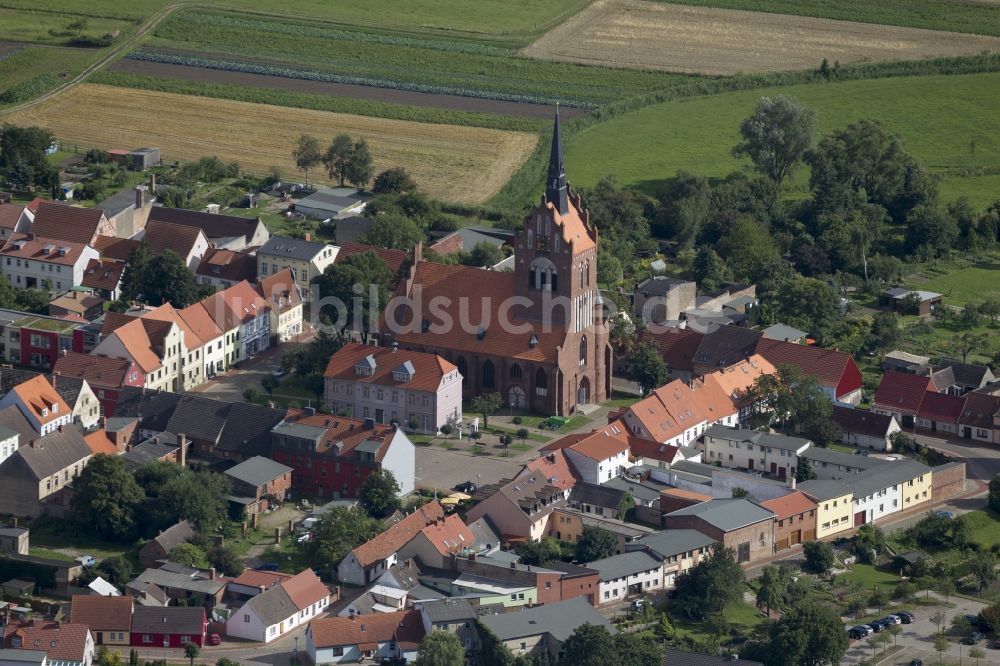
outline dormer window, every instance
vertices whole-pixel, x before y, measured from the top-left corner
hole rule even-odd
[[[48,415],[48,409],[44,408],[41,411],[41,416],[43,417],[47,417]]]
[[[57,403],[52,405],[52,412],[54,413],[58,413],[58,410],[59,406]]]
[[[412,381],[415,371],[414,367],[411,362],[408,360],[393,370],[393,377],[394,381],[406,383]]]
[[[360,376],[372,376],[377,365],[373,355],[369,354],[356,365],[355,368],[356,374]]]

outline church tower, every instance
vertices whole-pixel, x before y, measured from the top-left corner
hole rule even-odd
[[[580,197],[572,192],[566,178],[560,120],[557,108],[555,117],[545,191],[540,202],[529,213],[515,243],[515,268],[516,294],[531,303],[517,310],[520,317],[539,326],[563,329],[566,336],[560,352],[563,405],[565,414],[578,404],[603,400],[610,392],[610,350],[607,333],[601,314],[601,301],[597,285],[597,254],[598,232],[591,224]]]

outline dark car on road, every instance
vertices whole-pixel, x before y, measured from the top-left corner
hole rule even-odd
[[[471,495],[476,493],[478,487],[474,482],[468,481],[463,483],[457,484],[454,488],[456,491]]]
[[[969,645],[975,645],[982,641],[985,637],[983,633],[978,632],[974,632],[965,639],[963,641],[964,644]]]
[[[903,624],[910,624],[916,620],[914,614],[908,611],[899,611],[894,615],[897,615],[901,620]]]

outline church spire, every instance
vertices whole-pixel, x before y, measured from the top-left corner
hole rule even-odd
[[[546,192],[546,199],[556,207],[560,214],[566,214],[568,210],[568,189],[563,158],[559,111],[557,105],[556,110],[547,179]]]

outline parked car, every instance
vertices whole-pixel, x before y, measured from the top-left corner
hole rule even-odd
[[[471,495],[475,494],[478,489],[478,487],[474,482],[469,481],[459,484],[454,487],[456,491]]]
[[[217,633],[210,633],[207,638],[208,645],[215,646],[220,645],[222,641],[221,636]]]
[[[902,624],[902,619],[897,615],[890,615],[882,618],[881,622],[886,625],[897,625]]]
[[[923,666],[923,664],[922,660],[918,658],[913,658],[910,663],[910,666]]]
[[[271,371],[271,375],[279,379],[284,377],[289,374],[289,370],[282,367]]]
[[[631,607],[633,611],[638,611],[643,609],[646,603],[646,599],[637,599],[632,601]]]
[[[884,627],[882,622],[877,620],[872,622],[867,626],[870,626],[873,632],[877,633],[881,631]]]
[[[76,561],[85,567],[92,567],[96,565],[96,560],[93,556],[87,555],[82,555],[84,556],[77,557]]]
[[[982,641],[985,637],[983,633],[978,632],[974,632],[965,639],[963,641],[964,644],[969,645],[975,645]]]
[[[970,625],[974,626],[978,626],[979,622],[978,616],[973,614],[965,614],[964,619],[969,622]]]
[[[278,563],[264,563],[256,568],[256,570],[261,571],[269,571],[274,572],[278,571],[279,567]]]
[[[915,617],[914,614],[908,611],[898,611],[895,615],[899,616],[903,624],[909,624],[915,621]]]
[[[864,638],[872,633],[871,628],[866,625],[858,625],[850,628],[848,633],[850,638],[856,640]]]
[[[953,512],[947,511],[937,511],[936,516],[940,518],[951,519],[955,518]]]

